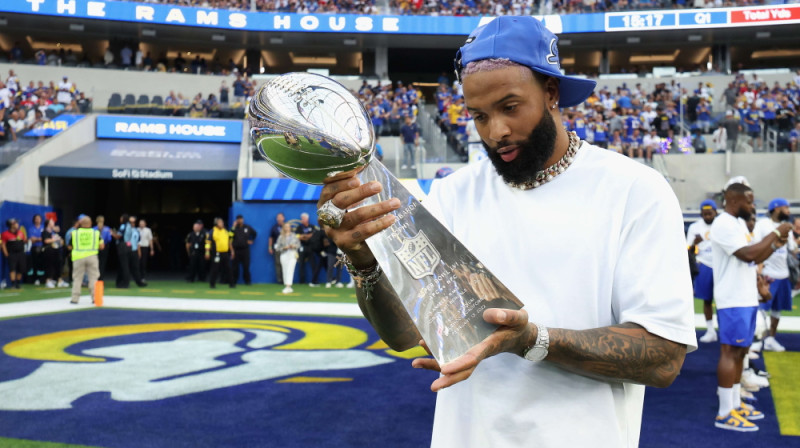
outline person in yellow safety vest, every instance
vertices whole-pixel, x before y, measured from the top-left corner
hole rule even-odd
[[[92,221],[90,217],[83,215],[79,219],[79,227],[72,232],[69,247],[71,251],[71,257],[73,265],[73,280],[71,304],[78,304],[81,291],[81,285],[84,275],[88,275],[88,284],[90,292],[90,296],[94,303],[94,295],[95,285],[100,276],[99,267],[99,260],[98,255],[99,251],[104,249],[104,243],[98,230],[92,228]]]
[[[205,257],[207,261],[213,258],[209,274],[210,287],[214,289],[221,269],[223,282],[228,282],[231,288],[235,288],[236,284],[236,280],[233,275],[231,267],[231,261],[235,256],[234,250],[231,241],[234,234],[226,229],[223,218],[218,217],[214,219],[215,225],[208,233],[205,244]]]

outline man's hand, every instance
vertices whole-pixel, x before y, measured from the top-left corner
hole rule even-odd
[[[346,254],[357,268],[365,268],[374,264],[374,257],[365,243],[367,238],[391,226],[395,221],[395,216],[388,213],[401,207],[399,199],[393,198],[376,204],[360,207],[345,214],[339,227],[335,229],[326,225],[322,226],[329,238]],[[362,185],[360,180],[354,176],[358,172],[354,170],[325,180],[325,185],[322,191],[317,205],[319,209],[327,200],[332,200],[333,204],[341,209],[347,209],[382,191],[382,187],[379,183],[374,181]]]
[[[513,310],[492,308],[484,311],[483,317],[486,322],[499,326],[496,331],[458,358],[446,364],[440,366],[434,358],[417,358],[412,363],[412,367],[438,371],[443,375],[432,383],[431,390],[435,392],[465,380],[469,378],[479,363],[486,358],[505,352],[514,353],[521,356],[524,349],[532,344],[536,337],[535,327],[528,322],[528,313],[524,310]],[[430,353],[423,340],[422,345]]]
[[[785,241],[787,238],[788,240],[789,232],[792,230],[793,226],[791,223],[787,222],[782,222],[777,228],[777,229],[781,234],[781,239]]]
[[[694,241],[692,245],[695,246],[702,242],[703,241],[703,237],[700,235],[696,235]]]
[[[210,258],[210,254],[208,253],[206,253],[204,257],[206,259],[204,260],[209,260]]]

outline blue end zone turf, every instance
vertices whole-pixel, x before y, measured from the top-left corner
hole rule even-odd
[[[383,349],[366,348],[379,340],[364,319],[139,311],[102,309],[0,321],[0,346],[31,336],[50,334],[48,338],[30,343],[18,350],[30,356],[52,353],[53,341],[64,340],[57,332],[93,327],[118,327],[113,333],[126,333],[117,326],[162,323],[264,321],[277,322],[276,330],[210,329],[145,333],[146,326],[126,335],[101,338],[95,336],[67,348],[67,355],[104,354],[108,360],[99,362],[66,362],[23,359],[0,353],[0,436],[45,441],[115,447],[211,447],[236,446],[337,447],[375,446],[392,447],[417,447],[429,445],[435,396],[428,388],[437,374],[411,369],[409,360],[387,355]],[[310,338],[294,328],[302,327],[304,322],[327,324],[314,330],[313,346],[284,351],[277,347]],[[66,409],[52,409],[73,395],[81,395]],[[163,364],[172,365],[177,355],[185,369],[163,368]],[[263,379],[305,365],[310,369]],[[39,410],[7,410],[16,406],[50,408]],[[113,363],[128,363],[126,370],[113,370]],[[212,385],[220,387],[191,393],[180,393]],[[336,381],[332,382],[277,382],[290,377],[294,381]],[[81,332],[61,336],[86,338]],[[32,389],[28,393],[10,392],[22,388]],[[8,381],[25,377],[28,383]],[[281,328],[281,321],[295,322]],[[367,337],[359,344],[359,333]],[[354,348],[342,349],[357,342]]]
[[[428,389],[437,374],[410,368],[410,361],[388,353],[364,319],[100,309],[0,320],[0,437],[111,447],[221,447],[225,446],[312,447],[424,447],[429,445],[435,397]],[[800,447],[800,437],[780,436],[770,389],[757,393],[759,408],[768,416],[758,423],[762,430],[753,434],[734,433],[713,428],[716,409],[716,365],[719,354],[719,344],[702,344],[698,351],[688,355],[681,374],[669,389],[647,389],[640,447]],[[800,351],[800,335],[780,335],[788,350]]]

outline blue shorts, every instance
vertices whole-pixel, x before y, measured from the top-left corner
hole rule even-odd
[[[756,325],[756,320],[758,309],[757,305],[752,307],[739,307],[718,309],[717,313],[719,328],[719,339],[721,344],[742,347],[749,347],[752,342]]]
[[[713,300],[713,288],[714,284],[713,277],[713,272],[712,268],[701,263],[697,263],[698,273],[694,280],[694,297],[710,302]]]
[[[791,281],[787,278],[785,279],[775,279],[770,285],[770,290],[772,297],[770,301],[761,303],[760,308],[764,310],[787,311],[792,311],[792,288]]]

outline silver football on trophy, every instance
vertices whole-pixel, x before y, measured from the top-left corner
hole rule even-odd
[[[251,101],[248,112],[252,138],[261,155],[275,168],[289,177],[308,184],[322,184],[325,178],[366,165],[372,158],[375,146],[374,130],[369,116],[361,102],[343,85],[323,75],[297,72],[285,74],[272,79],[262,86]]]

